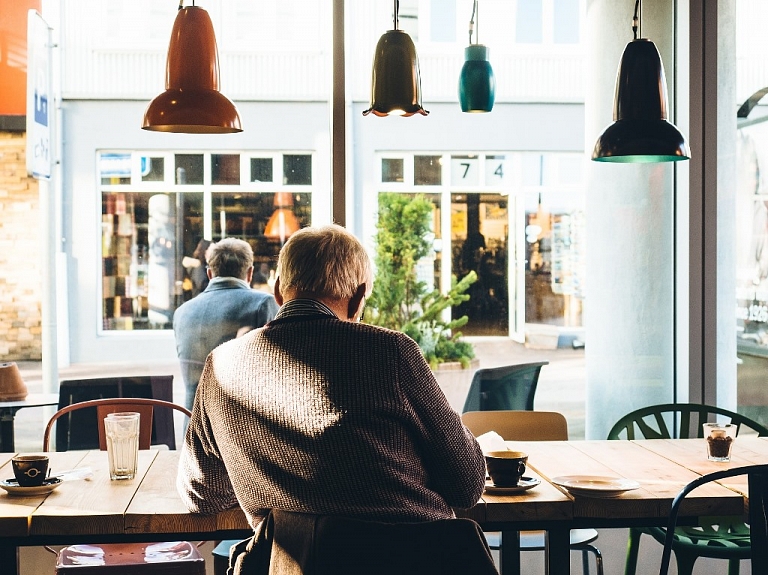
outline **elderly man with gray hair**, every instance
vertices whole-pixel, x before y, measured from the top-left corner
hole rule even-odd
[[[372,288],[372,265],[363,245],[339,225],[303,229],[292,235],[280,252],[275,297],[281,308],[275,319],[263,327],[218,347],[207,359],[181,457],[177,481],[178,490],[190,511],[211,514],[240,504],[253,527],[272,509],[394,522],[415,522],[454,517],[453,508],[467,508],[477,504],[485,483],[485,464],[481,449],[447,401],[415,342],[402,333],[360,323],[364,302]]]
[[[206,251],[208,284],[203,292],[180,306],[174,314],[173,327],[182,375],[186,390],[185,406],[192,411],[196,391],[207,355],[217,346],[236,337],[245,331],[262,326],[275,316],[278,306],[273,295],[251,289],[250,284],[253,272],[253,251],[248,243],[238,238],[225,238],[211,245]]]

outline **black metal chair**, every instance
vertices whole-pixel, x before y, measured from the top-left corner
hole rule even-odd
[[[549,361],[543,361],[492,368],[478,369],[475,373],[462,412],[498,410],[533,410],[534,398],[542,365],[547,365]]]
[[[672,552],[677,536],[677,519],[686,496],[692,491],[701,485],[726,478],[741,475],[748,475],[749,519],[749,532],[751,552],[751,573],[756,574],[768,574],[768,464],[739,467],[707,474],[691,482],[682,489],[673,501],[666,532],[660,570],[660,575],[667,575]]]
[[[157,399],[173,403],[173,375],[154,375],[152,376],[123,376],[83,379],[61,380],[59,390],[59,410],[71,405],[96,399],[111,398],[136,398]],[[97,428],[97,417],[95,407],[69,413],[57,422],[56,431],[56,451],[99,449],[98,439],[91,431]],[[173,413],[169,410],[157,410],[153,421],[151,441],[152,445],[166,444],[172,450],[176,448],[175,431]]]
[[[609,432],[608,439],[658,439],[703,437],[703,423],[713,420],[717,416],[728,418],[737,428],[737,435],[747,428],[759,436],[768,436],[768,428],[740,414],[719,407],[699,404],[662,404],[644,407],[627,414],[617,421]],[[705,532],[697,529],[678,528],[675,534],[674,545],[679,575],[691,575],[695,561],[700,557],[726,559],[729,563],[729,575],[738,575],[740,560],[749,558],[751,554],[749,527],[743,521],[726,518],[709,518],[709,525]],[[624,575],[636,575],[640,539],[643,534],[650,535],[659,542],[663,544],[668,534],[662,527],[630,527]]]

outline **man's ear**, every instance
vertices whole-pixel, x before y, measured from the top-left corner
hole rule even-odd
[[[284,302],[283,297],[280,291],[280,279],[279,277],[275,280],[274,289],[274,296],[278,306],[282,306]]]
[[[252,283],[252,278],[254,270],[254,266],[253,265],[248,269],[245,280],[249,285]]]
[[[213,270],[209,267],[206,269],[206,273],[209,280],[213,279],[214,275],[213,274]]]
[[[361,317],[363,312],[362,305],[363,307],[367,287],[366,284],[360,284],[355,293],[350,300],[348,306],[348,319],[353,321],[358,314],[358,312]]]

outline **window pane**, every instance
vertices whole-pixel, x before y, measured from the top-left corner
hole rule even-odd
[[[579,41],[580,25],[579,0],[554,0],[554,33],[553,31],[554,42],[558,44],[577,44]]]
[[[470,321],[461,329],[465,335],[506,335],[509,329],[508,248],[509,229],[506,197],[499,194],[451,194],[451,224],[452,270],[460,281],[473,270],[479,278],[466,292],[471,296],[468,300],[451,309],[452,318],[457,319],[466,315]]]
[[[204,183],[204,166],[202,154],[175,154],[175,182],[179,185],[200,185]]]
[[[214,185],[240,185],[240,156],[237,154],[211,154],[211,183]]]
[[[250,177],[250,182],[273,182],[273,162],[272,158],[251,158],[250,165],[251,172]]]
[[[215,192],[213,196],[213,207],[212,218],[214,241],[227,237],[236,237],[247,241],[253,249],[255,262],[254,283],[261,283],[262,276],[269,277],[270,271],[274,273],[279,250],[292,233],[311,224],[311,194],[286,192],[268,193]]]
[[[516,34],[515,38],[517,43],[542,43],[543,22],[542,7],[542,0],[517,0],[516,29]]]
[[[312,185],[312,159],[311,155],[292,155],[286,154],[283,158],[283,181],[284,185]]]
[[[157,181],[161,182],[164,181],[164,157],[159,157],[141,156],[141,174],[143,182]]]
[[[131,184],[131,155],[117,153],[113,154],[107,153],[99,155],[99,166],[101,181],[102,184],[108,185]]]
[[[436,42],[456,42],[456,0],[431,0],[431,41]],[[467,21],[468,21],[471,14],[467,14]]]
[[[386,159],[386,158],[382,160],[382,182],[389,182],[402,183],[404,180],[404,159]]]
[[[414,185],[440,185],[442,181],[442,167],[441,156],[414,156]]]
[[[103,330],[170,329],[174,310],[185,300],[185,271],[182,265],[184,255],[191,255],[197,242],[202,236],[202,215],[203,193],[124,193],[104,192],[102,196],[102,322]]]

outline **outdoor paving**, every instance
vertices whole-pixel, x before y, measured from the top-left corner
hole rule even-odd
[[[584,400],[585,396],[584,351],[569,349],[530,349],[509,339],[493,338],[472,338],[481,367],[486,368],[512,364],[546,360],[550,363],[542,368],[535,400],[535,409],[561,411],[568,421],[571,439],[584,439]],[[59,369],[59,380],[88,377],[105,377],[123,375],[174,375],[174,402],[183,404],[184,392],[178,361],[170,357],[168,361],[156,362],[123,362],[75,364]],[[18,451],[39,451],[42,447],[42,436],[45,423],[53,412],[54,408],[27,408],[17,412],[15,423],[16,447]],[[30,393],[41,393],[43,389],[43,375],[41,362],[17,362]]]

